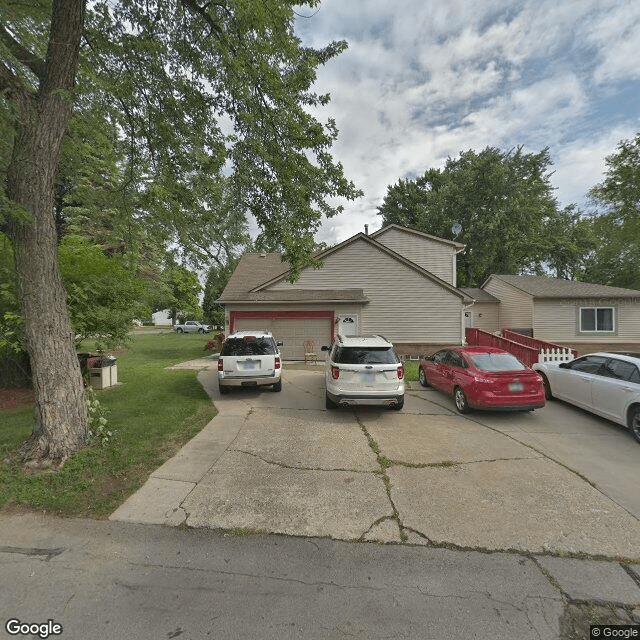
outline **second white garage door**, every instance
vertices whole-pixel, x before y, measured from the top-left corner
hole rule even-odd
[[[305,342],[312,340],[315,341],[316,351],[320,359],[324,359],[325,353],[320,350],[321,345],[331,345],[331,320],[327,318],[278,318],[274,319],[266,318],[238,318],[234,324],[234,329],[239,331],[254,330],[266,330],[271,331],[277,341],[283,342],[281,352],[284,359],[303,359],[305,351]]]

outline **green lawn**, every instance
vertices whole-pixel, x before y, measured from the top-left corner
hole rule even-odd
[[[189,370],[165,370],[166,366],[204,356],[205,335],[165,333],[157,334],[136,334],[127,349],[117,354],[118,380],[122,384],[96,393],[96,397],[108,411],[108,429],[116,434],[105,448],[96,444],[78,453],[57,472],[27,473],[17,465],[0,464],[0,507],[4,510],[24,506],[66,516],[106,517],[147,479],[150,473],[168,459],[187,441],[205,426],[217,412],[196,378],[197,372]],[[27,438],[31,430],[34,409],[0,412],[0,459]]]
[[[419,361],[407,361],[404,363],[405,375],[405,380],[410,381],[418,381],[418,375]]]

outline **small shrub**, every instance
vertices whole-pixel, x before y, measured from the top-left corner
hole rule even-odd
[[[107,446],[114,436],[115,431],[108,430],[107,409],[103,407],[95,395],[94,389],[88,388],[85,391],[88,417],[88,421],[86,442],[89,444],[96,442],[103,447]]]

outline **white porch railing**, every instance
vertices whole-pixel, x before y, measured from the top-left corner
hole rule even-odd
[[[538,358],[539,363],[567,362],[573,360],[574,358],[572,351],[567,348],[559,348],[557,349],[541,349]]]

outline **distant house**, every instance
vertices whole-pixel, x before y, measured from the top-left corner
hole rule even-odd
[[[303,358],[306,341],[314,341],[317,347],[330,343],[336,334],[380,333],[393,342],[400,353],[423,353],[426,347],[461,343],[464,339],[464,309],[474,302],[471,297],[456,287],[456,255],[465,245],[392,224],[370,235],[360,233],[316,256],[324,265],[321,269],[304,268],[295,284],[289,283],[290,269],[278,253],[244,254],[218,301],[225,306],[226,332],[244,329],[270,329],[283,344],[284,358]]]
[[[640,291],[602,285],[536,276],[492,275],[482,285],[481,290],[499,300],[498,309],[498,319],[494,329],[508,328],[529,334],[538,339],[572,345],[580,351],[591,350],[599,345],[640,345]]]
[[[170,310],[162,310],[152,314],[153,324],[159,326],[171,326],[172,324],[171,314]]]

